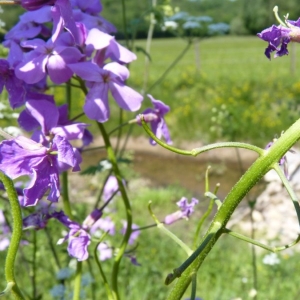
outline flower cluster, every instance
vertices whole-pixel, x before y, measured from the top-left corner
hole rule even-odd
[[[9,49],[8,59],[0,59],[0,91],[7,90],[9,103],[12,109],[21,108],[18,120],[20,127],[28,132],[27,137],[23,136],[12,137],[1,130],[0,134],[6,138],[0,145],[0,170],[14,180],[25,176],[30,179],[18,192],[21,206],[25,207],[38,205],[44,197],[52,204],[59,201],[61,191],[59,175],[66,170],[79,171],[82,160],[81,151],[92,143],[93,137],[88,128],[89,124],[76,121],[77,117],[70,119],[69,104],[58,105],[54,96],[49,93],[50,84],[70,86],[75,86],[85,93],[85,101],[82,109],[88,119],[103,123],[110,119],[109,96],[113,98],[121,109],[134,112],[140,109],[143,96],[128,86],[126,82],[129,77],[129,69],[125,66],[136,59],[136,55],[118,43],[113,35],[116,31],[115,27],[101,16],[102,4],[97,0],[49,0],[45,1],[23,0],[19,2],[26,11],[19,19],[18,23],[6,33],[3,45]],[[68,240],[69,244],[68,253],[79,260],[85,260],[88,256],[87,248],[91,239],[89,230],[93,231],[92,226],[102,215],[102,211],[94,211],[82,225],[69,219],[63,212],[48,211],[49,203],[44,209],[39,209],[24,219],[24,229],[43,229],[50,218],[56,219],[69,229],[69,233],[60,242]],[[155,108],[145,110],[147,122],[150,122],[152,129],[159,138],[163,135],[168,143],[172,142],[163,116],[169,111],[169,107],[149,95]],[[104,201],[108,202],[118,192],[119,188],[115,177],[111,175],[104,190]],[[135,234],[129,239],[131,244],[139,230],[135,229]],[[134,122],[138,123],[137,117]]]

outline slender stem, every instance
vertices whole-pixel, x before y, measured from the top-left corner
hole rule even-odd
[[[72,213],[69,196],[68,189],[68,175],[67,171],[66,171],[62,173],[62,193],[63,203],[64,211],[68,217],[72,218]]]
[[[222,230],[222,233],[226,233],[241,240],[245,241],[254,245],[260,247],[264,249],[275,253],[292,247],[298,243],[300,239],[300,235],[298,236],[296,240],[295,240],[289,244],[282,246],[273,247],[260,243],[260,242],[248,237],[236,232],[234,232],[226,228]]]
[[[73,300],[79,300],[81,299],[80,294],[81,287],[82,269],[82,262],[78,260],[77,265],[75,277],[74,284],[74,289]]]
[[[120,131],[121,128],[126,126],[130,124],[137,123],[137,120],[136,119],[132,119],[132,120],[125,122],[121,124],[112,130],[108,133],[109,136],[115,132],[116,131]]]
[[[112,289],[113,295],[115,299],[120,299],[118,289],[118,276],[120,263],[123,256],[125,252],[132,230],[132,214],[130,202],[126,192],[125,188],[120,171],[118,166],[117,159],[114,152],[112,147],[108,136],[104,126],[100,123],[97,123],[98,127],[101,132],[107,151],[107,155],[109,160],[112,164],[112,168],[118,182],[119,189],[121,193],[126,212],[127,225],[125,233],[123,239],[116,256],[114,260],[112,275]]]
[[[110,300],[114,299],[112,293],[111,289],[108,282],[105,274],[102,267],[100,260],[99,261],[98,251],[97,249],[102,240],[103,240],[104,236],[103,236],[94,249],[94,256],[98,267],[103,281],[108,298]]]
[[[235,142],[225,142],[217,143],[205,146],[199,148],[195,148],[189,151],[187,150],[183,150],[169,145],[158,139],[147,125],[144,119],[143,115],[140,115],[140,119],[143,127],[150,137],[163,147],[173,152],[183,155],[191,156],[195,156],[199,155],[199,154],[213,149],[222,148],[231,148],[233,147],[242,148],[254,151],[261,155],[264,153],[264,150],[258,147],[251,145],[251,144]]]
[[[95,300],[96,300],[96,294],[97,284],[95,279],[96,277],[93,271],[93,267],[92,266],[91,261],[89,258],[87,261],[89,269],[89,271],[93,279],[92,284],[92,290],[91,288],[92,295],[92,299]],[[95,254],[95,256],[96,261],[98,257]]]
[[[54,257],[56,264],[59,270],[60,268],[61,270],[61,266],[58,255],[57,255],[55,247],[54,247],[51,235],[50,235],[48,230],[46,226],[44,229],[44,231],[47,237],[51,251]]]
[[[175,269],[174,274],[169,274],[166,280],[167,284],[173,281],[176,277],[180,276],[167,299],[170,300],[180,299],[189,285],[192,279],[192,274],[196,272],[200,267],[208,254],[221,235],[223,230],[235,209],[249,191],[270,169],[276,165],[281,158],[295,143],[300,137],[300,118],[267,150],[264,150],[262,155],[258,158],[235,185],[224,200],[223,204],[217,212],[207,232],[203,237],[203,241],[200,246],[191,256],[188,260],[188,267]]]
[[[289,194],[294,205],[295,210],[297,215],[299,225],[300,227],[300,208],[298,198],[291,186],[285,175],[279,165],[275,165],[274,168],[277,173],[279,176],[286,189]]]
[[[120,158],[122,158],[126,148],[129,138],[131,135],[132,131],[134,127],[133,128],[133,124],[131,124],[128,131],[126,135],[126,137],[123,144],[118,156]]]
[[[214,200],[212,199],[209,204],[209,206],[208,208],[201,218],[197,226],[196,232],[194,238],[193,245],[193,249],[195,249],[197,245],[200,231],[204,222],[210,214],[213,208],[214,202]]]
[[[123,126],[119,126],[118,130],[117,141],[116,148],[115,146],[115,150],[116,156],[119,150],[120,143],[122,134],[122,130]],[[119,124],[122,124],[123,122],[123,109],[120,108],[119,111]]]
[[[288,27],[286,23],[282,21],[278,14],[278,6],[275,6],[273,9],[273,10],[275,17],[280,24],[281,25],[284,27]]]
[[[184,250],[187,254],[187,255],[191,255],[193,251],[181,240],[175,235],[166,228],[165,228],[164,224],[160,222],[154,214],[151,208],[151,201],[149,201],[148,205],[148,209],[152,217],[156,223],[158,229],[159,229],[168,236]]]
[[[147,91],[147,93],[150,93],[152,89],[162,82],[168,74],[175,66],[183,57],[189,49],[192,44],[192,42],[193,41],[189,40],[188,43],[181,53],[178,56],[172,63],[165,71],[152,85]]]
[[[147,36],[146,47],[145,52],[146,50],[147,55],[145,55],[144,73],[144,77],[143,90],[144,94],[147,89],[148,82],[149,76],[150,53],[151,49],[151,43],[152,41],[155,24],[155,15],[153,11],[153,10],[156,6],[157,1],[156,0],[152,0],[152,11],[150,14],[149,27]]]
[[[0,172],[0,179],[2,182],[8,195],[9,203],[10,201],[13,222],[12,227],[12,233],[9,247],[7,253],[5,264],[5,275],[7,283],[6,289],[1,294],[0,292],[0,296],[7,293],[11,291],[15,298],[16,299],[24,299],[24,298],[16,282],[15,275],[15,262],[18,249],[22,235],[22,217],[21,210],[17,194],[12,180],[7,176],[4,173]]]
[[[35,230],[32,231],[33,237],[33,245],[32,262],[32,275],[31,277],[33,290],[32,288],[32,299],[36,299],[36,264],[36,260],[37,242],[37,234]]]
[[[125,0],[121,0],[122,6],[122,12],[123,26],[124,34],[126,45],[126,46],[129,50],[129,42],[127,28],[127,22],[126,11],[126,7]]]
[[[94,209],[98,208],[100,202],[104,191],[104,188],[108,180],[111,175],[112,171],[110,170],[105,179],[101,189],[98,195],[97,200],[94,206]]]
[[[254,244],[251,244],[252,265],[253,277],[253,286],[256,291],[258,291],[258,283],[257,266],[256,249]],[[251,239],[255,240],[255,231],[253,215],[254,208],[255,207],[251,206],[250,216],[251,224]],[[254,296],[254,300],[258,299],[257,298],[257,294]]]
[[[196,299],[197,283],[197,273],[194,273],[192,276],[192,287],[190,300],[194,300]]]

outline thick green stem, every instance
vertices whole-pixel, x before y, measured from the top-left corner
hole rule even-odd
[[[130,202],[126,192],[125,188],[120,171],[118,165],[116,156],[112,147],[107,133],[102,123],[97,123],[100,130],[106,147],[108,159],[111,162],[113,171],[117,179],[119,188],[124,204],[126,212],[127,226],[123,239],[118,252],[114,260],[112,275],[112,291],[114,299],[120,299],[118,291],[118,276],[120,263],[123,256],[125,252],[132,230],[132,215]]]
[[[8,195],[9,203],[10,201],[13,222],[12,223],[12,233],[9,247],[7,253],[5,264],[5,275],[7,283],[7,287],[5,291],[0,294],[0,295],[6,295],[10,291],[16,299],[24,299],[24,298],[16,282],[15,275],[15,262],[18,249],[22,235],[22,217],[21,210],[17,194],[12,180],[7,176],[4,173],[0,172],[0,180],[2,181]]]
[[[207,232],[203,238],[200,246],[183,265],[186,264],[188,268],[182,268],[182,266],[175,270],[173,274],[168,274],[167,283],[172,282],[176,277],[180,277],[173,288],[168,297],[168,300],[182,299],[181,298],[191,282],[193,273],[196,273],[206,257],[220,236],[232,214],[238,205],[249,191],[270,169],[274,167],[285,153],[297,142],[300,137],[300,118],[267,150],[257,159],[231,190],[225,199],[223,204],[217,212]]]
[[[75,277],[74,284],[74,289],[73,300],[79,300],[81,299],[80,294],[81,287],[82,269],[82,262],[78,260],[77,265]]]

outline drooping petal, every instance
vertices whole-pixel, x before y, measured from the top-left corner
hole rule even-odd
[[[125,110],[132,111],[136,111],[141,108],[141,103],[143,99],[143,96],[131,88],[123,84],[118,84],[113,82],[109,82],[111,83],[109,84],[112,95],[120,107]]]
[[[110,115],[110,111],[108,103],[108,85],[106,84],[94,84],[94,85],[90,90],[87,95],[86,100],[84,107],[84,111],[85,113],[90,119],[95,120],[102,123],[107,121],[108,120]]]
[[[41,127],[44,134],[48,135],[52,127],[55,127],[57,124],[59,116],[59,113],[57,108],[54,103],[52,103],[46,100],[29,100],[26,104],[26,108],[29,114],[36,120],[37,120]]]
[[[83,79],[88,81],[95,82],[103,82],[103,79],[101,75],[102,74],[105,72],[95,64],[94,64],[90,62],[81,62],[83,63],[79,63],[69,64],[68,66],[73,72]]]

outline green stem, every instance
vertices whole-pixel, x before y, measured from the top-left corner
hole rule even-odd
[[[192,288],[190,300],[195,300],[196,296],[197,286],[197,275],[195,272],[192,277]]]
[[[103,240],[104,236],[102,236],[101,240],[97,244],[94,250],[94,256],[96,260],[97,265],[99,269],[105,288],[108,298],[108,300],[112,300],[114,299],[108,282],[100,262],[98,255],[98,251],[97,249],[102,240]]]
[[[132,214],[130,202],[126,192],[125,187],[123,183],[121,174],[118,165],[116,156],[112,147],[107,133],[102,123],[97,123],[98,127],[101,132],[107,151],[108,160],[111,162],[113,171],[117,179],[119,188],[124,204],[126,212],[127,226],[122,242],[115,258],[113,267],[112,276],[112,289],[113,295],[115,299],[120,299],[118,291],[118,276],[120,263],[123,256],[125,252],[132,230]]]
[[[129,42],[127,28],[127,22],[126,11],[126,7],[125,0],[121,0],[122,6],[122,12],[123,26],[124,34],[126,45],[126,46],[129,50]]]
[[[69,198],[68,187],[68,175],[67,171],[66,171],[62,173],[62,191],[63,205],[64,211],[68,217],[72,218],[72,212]]]
[[[149,67],[150,59],[151,43],[152,41],[155,24],[155,16],[153,10],[156,6],[156,0],[152,0],[152,8],[151,6],[152,11],[150,14],[149,27],[147,36],[146,47],[145,52],[146,50],[147,55],[145,55],[144,75],[143,91],[145,94],[145,92],[147,88],[149,76]]]
[[[191,254],[193,251],[184,243],[175,235],[166,228],[165,228],[164,224],[160,222],[154,214],[151,208],[151,206],[152,202],[150,200],[148,204],[148,209],[150,214],[156,223],[157,227],[168,236],[184,250],[187,254],[187,255],[191,255]]]
[[[282,170],[279,165],[275,165],[277,166],[274,166],[274,169],[277,173],[285,187],[293,203],[297,215],[299,226],[300,224],[300,208],[298,198],[294,191],[293,190],[283,171]]]
[[[15,275],[15,262],[18,249],[22,235],[22,217],[21,210],[17,194],[12,180],[7,176],[4,173],[0,172],[0,179],[2,182],[8,195],[9,203],[10,201],[13,222],[12,223],[12,233],[9,247],[7,253],[5,264],[5,275],[7,283],[6,289],[0,295],[5,295],[10,291],[14,295],[15,299],[24,299],[24,298],[16,282]]]
[[[32,299],[36,299],[36,270],[36,260],[37,242],[37,238],[36,236],[37,234],[35,230],[32,231],[33,237],[33,245],[32,262],[32,287],[33,285],[32,294]]]
[[[201,229],[204,222],[210,214],[213,208],[214,202],[214,200],[212,199],[209,204],[209,206],[208,208],[201,218],[197,226],[196,232],[194,238],[193,245],[193,249],[195,249],[197,245],[198,241],[199,234]]]
[[[251,144],[235,142],[225,142],[217,143],[205,146],[199,148],[195,148],[189,151],[190,150],[183,150],[169,145],[158,139],[147,125],[144,119],[143,115],[140,115],[140,119],[143,127],[150,137],[154,140],[160,145],[166,149],[179,154],[189,156],[196,156],[200,154],[201,153],[211,150],[219,148],[234,147],[247,149],[256,152],[260,155],[264,154],[264,150],[258,147],[251,145]]]
[[[248,237],[236,232],[234,232],[226,228],[222,230],[222,233],[226,233],[241,240],[245,241],[256,246],[260,247],[264,249],[275,253],[292,247],[298,243],[300,239],[300,235],[298,236],[296,240],[295,240],[291,243],[283,246],[273,247],[260,243],[260,242]]]
[[[79,300],[81,299],[80,294],[81,287],[82,269],[82,263],[81,261],[77,261],[77,265],[75,277],[74,284],[74,289],[73,300]]]
[[[192,279],[192,274],[198,271],[204,260],[220,236],[235,209],[249,191],[269,170],[275,166],[282,157],[296,142],[300,137],[300,118],[267,150],[264,150],[262,155],[258,158],[235,185],[229,193],[212,221],[207,233],[203,236],[203,241],[198,249],[188,259],[187,268],[176,268],[173,274],[169,274],[166,282],[167,284],[171,282],[177,277],[181,275],[168,297],[168,300],[180,299],[189,285]]]

